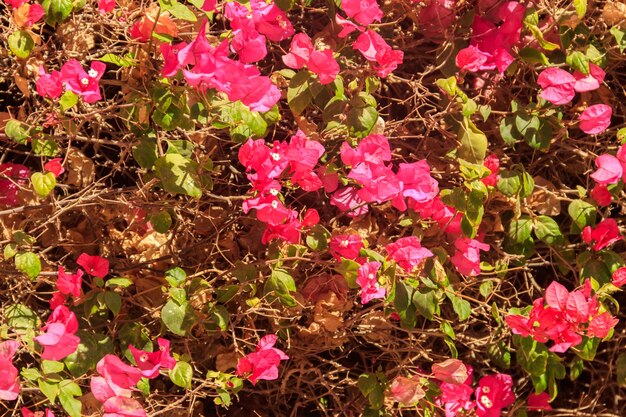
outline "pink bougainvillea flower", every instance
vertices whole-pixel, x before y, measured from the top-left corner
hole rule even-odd
[[[57,361],[63,359],[71,354],[75,352],[80,342],[80,338],[69,332],[66,326],[62,323],[48,323],[45,327],[45,333],[33,339],[45,348],[40,356],[44,359]]]
[[[54,158],[44,164],[44,169],[49,172],[52,172],[55,177],[56,178],[57,178],[65,171],[63,167],[61,162],[63,158]]]
[[[108,260],[102,257],[96,255],[92,256],[85,253],[82,253],[78,258],[76,262],[79,265],[84,268],[85,272],[90,275],[95,277],[104,278],[109,272],[110,265]]]
[[[429,0],[425,2],[426,5],[420,9],[418,18],[419,22],[420,30],[425,37],[432,40],[441,40],[445,39],[445,35],[450,32],[456,17],[455,10],[456,0]]]
[[[146,412],[138,401],[132,398],[129,398],[125,396],[115,396],[106,400],[103,405],[104,411],[103,417],[147,417]]]
[[[21,410],[22,417],[55,417],[55,416],[52,411],[47,408],[46,407],[45,412],[34,412],[29,409],[25,407],[22,407]]]
[[[338,207],[341,212],[345,212],[348,217],[357,217],[368,212],[369,208],[365,202],[358,195],[358,190],[353,187],[345,187],[335,191],[331,196],[330,200],[330,204]]]
[[[81,96],[86,103],[92,103],[101,100],[99,81],[106,69],[106,64],[99,61],[93,61],[88,72],[85,71],[80,63],[75,59],[71,59],[64,64],[61,68],[61,81],[65,84],[67,89]]]
[[[361,288],[361,303],[364,305],[370,302],[371,300],[376,299],[384,298],[386,294],[386,289],[378,284],[377,277],[377,273],[381,266],[381,262],[367,262],[359,267],[356,282]]]
[[[539,96],[555,105],[562,105],[568,103],[574,98],[575,94],[574,86],[577,80],[568,72],[559,68],[551,67],[541,72],[537,80],[537,82],[543,89]]]
[[[594,135],[602,133],[610,126],[612,114],[612,109],[610,106],[603,104],[598,104],[590,106],[581,113],[579,117],[579,128],[585,133]]]
[[[288,54],[287,54],[282,57],[283,62],[289,67],[293,69],[302,69],[309,61],[311,53],[314,49],[311,39],[306,33],[298,33],[292,38]]]
[[[419,239],[415,236],[411,236],[407,237],[401,238],[392,243],[388,244],[385,248],[388,254],[389,259],[393,260],[408,273],[410,273],[425,259],[434,256],[432,252],[421,246]]]
[[[404,405],[409,406],[414,404],[426,396],[419,377],[409,377],[397,376],[391,383],[388,394],[390,398]]]
[[[240,29],[233,32],[233,37],[231,40],[231,49],[239,55],[240,62],[247,63],[257,62],[266,57],[267,53],[266,38],[255,30],[254,29],[248,30],[242,30]]]
[[[496,67],[495,63],[493,63],[490,55],[478,49],[476,46],[471,45],[459,51],[455,59],[456,66],[461,70],[476,72],[495,69]]]
[[[502,409],[512,405],[515,401],[515,396],[512,390],[513,381],[511,375],[501,374],[484,376],[479,382],[479,387],[475,390],[476,406],[476,413],[478,417],[500,417]]]
[[[67,301],[65,296],[58,291],[54,292],[50,300],[49,301],[50,309],[54,310],[55,309],[59,306],[64,305]]]
[[[362,238],[360,236],[352,234],[342,234],[333,236],[330,240],[329,248],[331,253],[335,259],[339,261],[343,258],[354,260],[358,258],[360,251],[364,246]]]
[[[204,1],[201,7],[201,10],[208,12],[215,11],[217,7],[217,0],[204,0]]]
[[[613,197],[609,191],[606,185],[601,184],[597,184],[591,191],[590,195],[598,205],[598,206],[603,207],[610,205],[612,201]]]
[[[623,168],[619,159],[612,155],[606,154],[598,156],[595,160],[595,163],[598,169],[590,175],[598,184],[602,184],[604,185],[617,183],[621,178],[623,174]]]
[[[406,210],[405,197],[417,203],[427,203],[433,201],[437,196],[439,192],[438,183],[430,174],[430,167],[425,159],[412,163],[400,163],[395,177],[401,184],[401,191],[392,201],[393,206],[402,211]]]
[[[18,8],[24,4],[28,2],[28,0],[5,0],[5,2],[9,4],[13,8]]]
[[[604,70],[598,66],[590,62],[589,65],[589,75],[585,75],[579,71],[575,71],[573,75],[576,80],[574,87],[575,91],[580,92],[584,92],[596,90],[604,80],[605,76]]]
[[[101,14],[105,14],[110,12],[114,10],[116,4],[116,0],[98,0],[98,9]]]
[[[11,340],[0,342],[0,400],[7,401],[12,401],[18,398],[20,390],[19,370],[13,365],[12,360],[19,347],[19,342]]]
[[[286,207],[284,205],[275,195],[270,195],[272,194],[255,198],[251,198],[243,202],[242,206],[244,213],[248,213],[251,209],[256,209],[256,213],[257,219],[265,223],[275,226],[280,225],[289,220],[295,218],[297,213],[293,210]]]
[[[361,140],[356,148],[352,148],[348,142],[343,142],[340,149],[340,154],[342,162],[346,165],[351,166],[355,166],[360,163],[366,163],[375,165],[379,165],[383,163],[391,160],[391,151],[388,139],[384,135],[371,134]]]
[[[464,275],[471,276],[476,276],[480,274],[480,250],[485,251],[489,250],[490,246],[477,240],[464,237],[460,237],[455,242],[456,253],[450,259],[457,271]]]
[[[582,236],[583,241],[590,245],[594,243],[592,247],[596,251],[600,250],[622,239],[619,229],[615,220],[611,218],[608,218],[599,223],[596,227],[587,226],[583,229]]]
[[[81,291],[83,271],[79,269],[75,274],[67,274],[62,266],[59,266],[58,271],[58,276],[56,285],[60,293],[64,295],[71,295],[75,298],[80,297]]]
[[[457,359],[448,359],[440,363],[433,364],[432,369],[432,373],[434,378],[442,382],[445,382],[453,384],[463,384],[467,379],[469,374],[466,365],[461,361]]]
[[[159,375],[159,371],[161,368],[168,369],[173,369],[177,361],[170,355],[170,343],[167,339],[158,338],[157,341],[159,348],[156,352],[148,352],[138,349],[131,345],[128,347],[135,361],[143,376],[150,379],[154,378]]]
[[[290,48],[290,52],[282,57],[284,63],[291,68],[298,69],[308,66],[309,70],[318,75],[321,84],[328,84],[334,81],[339,72],[340,68],[334,57],[331,49],[325,49],[319,52],[315,49],[309,36],[303,33],[299,33],[293,37]]]
[[[370,29],[360,35],[353,44],[353,48],[361,53],[365,59],[375,64],[374,67],[380,77],[386,77],[402,63],[404,54],[399,50],[393,50],[381,36],[376,32]]]
[[[608,336],[610,332],[616,325],[620,321],[614,317],[608,312],[604,312],[594,316],[589,322],[587,330],[587,336],[594,337],[602,339]]]
[[[139,20],[134,23],[129,32],[132,38],[142,42],[146,42],[150,40],[153,32],[162,35],[170,36],[174,38],[178,36],[178,25],[169,17],[169,13],[160,11],[157,7],[150,7]]]
[[[39,66],[39,77],[36,82],[36,91],[40,96],[52,99],[57,99],[62,95],[63,91],[63,82],[61,78],[61,73],[55,70],[48,74],[45,70],[43,66]]]
[[[376,21],[380,22],[381,18],[383,17],[383,13],[375,0],[341,0],[341,7],[348,17],[352,18],[358,23],[364,26],[366,26]]]
[[[240,376],[250,374],[247,378],[255,385],[260,380],[273,380],[278,378],[278,367],[281,360],[287,360],[290,358],[282,351],[273,347],[277,340],[276,335],[266,335],[261,339],[257,345],[256,351],[240,359],[237,365],[236,373]]]
[[[342,39],[347,37],[351,33],[357,30],[362,32],[366,29],[359,25],[358,25],[347,19],[342,17],[340,14],[335,14],[335,23],[341,27],[341,29],[337,36]]]
[[[442,382],[439,386],[441,394],[436,400],[437,404],[444,407],[445,417],[455,417],[459,411],[464,410],[468,411],[473,409],[475,407],[475,403],[471,399],[473,391],[471,386],[472,382],[472,370],[471,366],[467,366],[468,378],[461,384]]]
[[[622,267],[613,272],[612,277],[612,282],[616,287],[620,287],[626,284],[626,267]]]
[[[489,169],[491,173],[487,177],[480,179],[485,185],[495,187],[497,183],[499,177],[499,173],[500,163],[498,156],[495,154],[491,154],[485,158],[484,162],[484,166]]]
[[[18,199],[18,192],[21,186],[26,185],[30,177],[30,170],[25,166],[20,164],[6,163],[2,163],[0,166],[0,205],[16,206],[19,204]]]
[[[530,394],[527,400],[527,410],[544,410],[548,411],[553,409],[549,404],[550,396],[547,392],[542,392],[538,394],[534,393]]]
[[[302,224],[303,227],[307,228],[312,227],[316,225],[320,222],[320,218],[319,214],[317,210],[310,208],[312,209],[307,209],[303,217]]]
[[[127,390],[136,385],[143,375],[141,370],[135,367],[125,364],[121,359],[116,356],[111,354],[107,354],[97,364],[96,368],[99,373],[113,392],[117,395],[129,396]]]
[[[256,30],[267,37],[270,41],[279,42],[289,38],[295,33],[292,25],[285,12],[278,7],[273,1],[255,0],[250,0],[250,5],[252,13],[252,18],[254,22]]]

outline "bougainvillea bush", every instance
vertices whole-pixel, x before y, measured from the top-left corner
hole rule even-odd
[[[626,373],[625,326],[626,250],[623,209],[626,178],[626,133],[623,102],[626,67],[626,5],[618,1],[378,0],[158,0],[0,0],[0,245],[0,416],[261,416],[621,416],[626,415]]]

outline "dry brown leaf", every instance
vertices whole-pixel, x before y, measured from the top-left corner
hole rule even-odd
[[[626,4],[619,2],[615,2],[611,1],[606,3],[602,11],[601,18],[605,23],[609,26],[619,25],[623,27],[626,23]]]
[[[375,310],[365,316],[358,325],[358,329],[360,333],[367,341],[378,342],[382,340],[389,340],[392,327],[385,316],[383,311]]]
[[[84,155],[79,149],[71,147],[67,155],[68,169],[67,168],[68,174],[66,180],[64,181],[66,184],[81,187],[85,187],[93,182],[95,177],[95,169],[94,164],[91,159]]]
[[[56,31],[57,37],[61,40],[64,50],[72,55],[77,55],[80,59],[84,58],[95,45],[95,38],[93,29],[72,19],[59,25]]]
[[[559,198],[555,193],[557,189],[553,183],[542,177],[538,176],[534,177],[535,187],[532,194],[528,200],[529,206],[537,213],[542,215],[553,216],[559,215],[561,211],[561,203]]]

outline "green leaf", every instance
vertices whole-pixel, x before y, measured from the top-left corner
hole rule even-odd
[[[545,40],[544,36],[538,26],[530,24],[525,24],[540,45],[540,47],[547,51],[551,51],[559,49],[559,45]]]
[[[192,142],[185,140],[167,140],[166,142],[168,146],[166,153],[169,154],[179,154],[189,159],[193,154],[194,145]]]
[[[191,22],[196,22],[197,18],[193,12],[186,6],[179,2],[175,1],[171,7],[166,10],[171,13],[170,14],[179,19]]]
[[[44,379],[38,379],[38,386],[42,393],[43,393],[50,403],[54,404],[57,397],[59,393],[59,384],[56,382],[48,381]]]
[[[82,405],[81,401],[75,398],[82,396],[82,392],[79,386],[75,383],[71,381],[65,380],[59,384],[59,399],[62,406],[65,411],[72,417],[81,417],[82,413]]]
[[[521,189],[521,173],[517,170],[504,170],[500,172],[500,177],[498,180],[497,187],[500,192],[509,197],[517,195]]]
[[[56,361],[44,360],[42,360],[41,367],[42,370],[44,374],[48,375],[49,374],[53,374],[61,372],[64,370],[64,363]]]
[[[574,6],[577,13],[579,19],[581,19],[585,16],[587,9],[587,0],[573,0]]]
[[[626,31],[625,31],[618,26],[615,26],[611,27],[610,32],[612,34],[616,41],[620,51],[620,53],[623,53],[626,48]]]
[[[300,70],[290,81],[287,93],[287,98],[288,104],[294,115],[296,116],[302,113],[311,102],[313,98],[313,96],[309,87],[309,83],[310,73],[306,70]]]
[[[186,282],[187,276],[186,272],[182,268],[178,267],[174,267],[166,271],[165,276],[165,280],[173,287],[178,287],[182,285]]]
[[[592,226],[595,224],[596,214],[596,209],[593,205],[582,200],[573,200],[568,207],[568,213],[579,230],[582,231],[583,228],[587,226]]]
[[[193,376],[193,370],[192,366],[188,363],[183,361],[178,361],[173,369],[169,371],[169,376],[172,382],[176,385],[183,388],[188,389],[191,387],[192,378]]]
[[[572,69],[577,70],[585,75],[589,75],[589,58],[585,54],[580,51],[574,51],[569,54],[566,58],[566,62]],[[586,0],[574,0],[574,2],[579,1],[583,1],[586,5]]]
[[[75,334],[81,339],[76,351],[65,358],[63,362],[73,377],[79,377],[84,375],[91,370],[95,368],[98,361],[107,354],[113,353],[114,349],[111,338],[102,334],[80,330]],[[137,344],[138,348],[142,349],[141,345]]]
[[[378,385],[378,381],[375,375],[370,373],[365,373],[360,375],[357,381],[357,385],[360,391],[364,396],[368,396],[372,392],[373,392],[377,385]]]
[[[158,158],[158,155],[156,139],[147,137],[145,137],[140,139],[140,141],[138,145],[133,146],[132,151],[133,157],[142,168],[149,169],[153,167]]]
[[[180,336],[185,336],[187,332],[191,329],[196,322],[197,318],[193,309],[188,302],[185,302],[180,305],[173,300],[169,300],[165,305],[161,311],[161,318],[166,327],[173,333]]]
[[[526,215],[522,215],[519,219],[515,220],[511,220],[507,233],[507,236],[515,242],[518,243],[522,243],[528,239],[531,235],[533,224],[532,220]]]
[[[24,59],[29,57],[35,45],[34,41],[31,36],[27,31],[23,30],[19,30],[10,34],[7,39],[10,51],[19,58]]]
[[[584,370],[584,361],[580,358],[574,358],[571,363],[570,366],[570,375],[569,377],[571,381],[575,381],[580,375]],[[618,382],[619,380],[619,364],[618,366]],[[618,364],[619,362],[619,356],[618,358]]]
[[[4,260],[6,260],[10,259],[17,254],[18,250],[18,247],[16,243],[11,242],[7,244],[4,248],[3,254],[4,256]]]
[[[37,368],[23,368],[20,372],[21,376],[31,381],[34,381],[43,377]]]
[[[507,145],[512,146],[523,138],[520,132],[516,128],[516,118],[512,116],[501,119],[499,127],[500,134],[503,140]]]
[[[529,63],[534,64],[549,65],[550,63],[548,59],[545,54],[538,50],[534,48],[529,47],[525,47],[520,50],[519,55],[523,60]]]
[[[132,58],[132,54],[130,57],[126,56],[124,58],[114,54],[108,53],[98,59],[99,61],[113,64],[120,67],[130,67],[136,65],[136,61]]]
[[[265,283],[264,288],[264,294],[274,294],[274,296],[278,297],[283,304],[288,307],[295,307],[297,304],[294,298],[290,294],[290,292],[296,292],[296,287],[295,282],[292,276],[287,271],[277,268],[272,271],[270,276]]]
[[[79,97],[78,95],[69,90],[66,90],[59,100],[59,103],[61,111],[64,112],[69,109],[73,107],[78,103]]]
[[[448,297],[451,300],[453,308],[458,317],[460,321],[465,321],[470,317],[471,313],[471,305],[468,301],[461,298],[451,293],[447,293]]]
[[[14,304],[6,307],[4,313],[9,327],[18,333],[22,334],[30,330],[38,329],[40,326],[40,319],[38,315],[26,305],[22,304]]]
[[[121,309],[122,300],[119,294],[113,291],[106,291],[104,294],[104,300],[107,307],[116,317],[118,315]]]
[[[56,179],[53,173],[49,172],[45,173],[36,172],[31,175],[31,180],[34,189],[37,194],[41,197],[46,197],[53,190],[56,185]]]
[[[153,227],[156,232],[160,233],[166,233],[171,226],[172,220],[171,216],[167,210],[162,211],[158,212],[149,216],[149,220]]]
[[[62,22],[69,16],[73,9],[73,5],[72,0],[45,0],[41,3],[46,13],[46,22],[52,26]]]
[[[230,316],[227,309],[221,305],[216,305],[211,312],[211,318],[213,323],[208,323],[211,330],[213,330],[213,325],[216,325],[220,330],[225,331],[228,329],[229,319]]]
[[[112,278],[107,280],[105,284],[105,287],[110,288],[108,287],[113,288],[117,287],[122,288],[127,288],[133,285],[133,281],[131,279],[123,277],[115,277],[117,278]]]
[[[492,279],[484,282],[480,285],[479,290],[480,293],[485,299],[492,295],[494,286]]]
[[[30,132],[31,128],[26,124],[14,119],[10,119],[7,123],[5,127],[5,132],[8,138],[19,144],[26,144],[27,140],[30,136]]]
[[[467,117],[464,117],[457,133],[460,142],[460,146],[458,150],[458,156],[466,161],[471,163],[482,164],[486,155],[486,151],[488,143],[487,138],[484,133],[477,128]]]
[[[200,198],[202,195],[202,190],[199,188],[197,176],[197,164],[179,154],[167,154],[157,160],[154,166],[155,172],[157,176],[161,181],[163,188],[168,192],[175,194],[185,194],[195,198]]]
[[[547,216],[542,215],[534,218],[534,228],[537,238],[549,245],[560,245],[563,241],[563,236],[559,227],[555,220]]]
[[[416,308],[419,313],[427,319],[432,320],[437,309],[439,301],[434,291],[430,290],[425,290],[421,289],[414,292],[412,297],[412,301]]]
[[[15,255],[15,265],[17,269],[21,272],[25,274],[32,280],[33,280],[40,274],[41,270],[41,263],[38,255],[32,252],[21,252]]]
[[[56,155],[58,151],[58,146],[55,140],[45,140],[41,139],[33,138],[31,142],[31,147],[34,153],[39,156],[43,156],[52,157]]]

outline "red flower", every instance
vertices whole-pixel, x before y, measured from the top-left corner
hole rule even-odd
[[[57,361],[63,359],[71,354],[75,352],[80,342],[80,338],[74,334],[78,329],[78,324],[75,314],[66,307],[62,305],[56,308],[48,319],[47,323],[41,330],[46,332],[34,338],[34,340],[44,347],[41,357],[44,359]]]
[[[106,64],[98,61],[93,61],[88,72],[85,71],[80,63],[75,59],[71,59],[61,67],[61,81],[65,84],[67,89],[81,96],[86,103],[92,103],[101,100],[99,81],[106,69]]]
[[[591,191],[591,196],[596,202],[600,207],[604,207],[610,205],[612,201],[613,197],[609,191],[606,185],[600,184],[596,184]]]
[[[66,274],[64,268],[60,265],[58,269],[57,287],[60,294],[67,295],[71,295],[76,298],[80,297],[81,291],[83,271],[79,269],[75,274]]]
[[[389,259],[393,260],[408,273],[410,273],[425,259],[434,256],[432,252],[427,249],[422,247],[418,238],[414,236],[410,236],[408,237],[401,238],[392,243],[388,244],[385,248],[388,254]]]
[[[616,287],[620,287],[626,284],[626,267],[622,267],[613,272],[612,277],[612,282]]]
[[[594,242],[593,249],[596,251],[600,250],[622,239],[619,229],[615,220],[611,218],[608,218],[599,223],[595,228],[587,226],[583,229],[582,236],[583,241],[589,244]]]
[[[55,177],[56,178],[57,178],[65,171],[61,163],[62,159],[63,158],[54,158],[44,164],[44,169],[49,172],[52,172]]]
[[[500,417],[502,409],[509,406],[515,402],[515,396],[512,390],[513,381],[510,375],[502,374],[484,376],[479,382],[479,387],[475,390],[476,406],[476,413],[478,417]]]
[[[151,379],[157,377],[161,368],[169,369],[173,369],[177,361],[170,355],[170,342],[162,337],[157,340],[159,348],[156,352],[148,352],[135,348],[131,343],[128,347],[139,369],[144,377]]]
[[[247,355],[239,360],[236,371],[237,375],[241,376],[247,374],[251,374],[247,377],[255,386],[258,380],[273,380],[278,378],[278,367],[281,360],[288,360],[289,358],[284,352],[273,347],[277,339],[276,335],[266,335],[261,339],[257,345],[256,351]]]
[[[18,191],[20,186],[25,185],[30,177],[30,170],[24,165],[9,163],[0,164],[0,205],[15,206],[19,204],[18,199]]]
[[[392,49],[378,33],[370,29],[360,35],[353,44],[353,48],[361,53],[366,60],[376,63],[374,67],[380,77],[386,77],[402,63],[404,55],[402,51]]]
[[[342,234],[340,235],[336,235],[331,238],[329,246],[330,252],[335,259],[339,261],[343,258],[354,260],[359,257],[360,249],[364,247],[363,241],[360,236],[352,234]]]
[[[48,74],[45,70],[43,66],[39,66],[39,76],[36,82],[36,91],[40,96],[49,98],[54,100],[60,97],[63,93],[63,82],[61,78],[61,73],[55,70]]]
[[[547,392],[543,392],[539,394],[532,393],[527,400],[527,409],[530,410],[548,410],[546,411],[553,410],[549,403],[550,396]]]
[[[109,272],[109,261],[106,259],[99,256],[91,256],[85,253],[82,253],[77,260],[76,263],[82,267],[89,275],[101,278],[104,278]]]
[[[344,12],[345,11],[347,16],[353,19],[361,25],[366,26],[375,21],[379,22],[383,16],[383,13],[375,0],[341,0],[341,7]]]
[[[361,303],[364,305],[368,303],[373,299],[377,299],[384,298],[387,290],[379,285],[377,279],[377,273],[381,266],[381,262],[367,262],[360,266],[358,270],[358,275],[355,282],[361,287]]]

